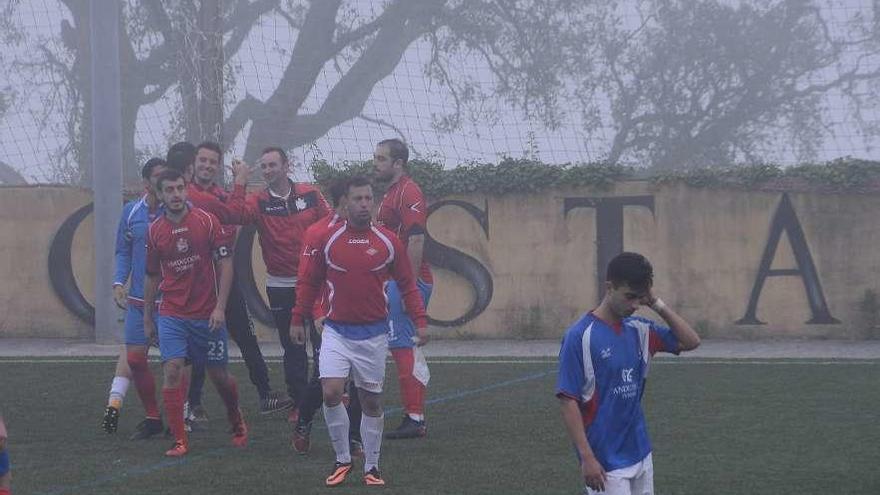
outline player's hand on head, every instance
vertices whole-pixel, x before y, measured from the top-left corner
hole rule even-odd
[[[652,286],[648,290],[645,295],[642,299],[641,303],[646,306],[652,307],[658,298]]]
[[[124,286],[118,284],[113,286],[113,295],[114,301],[117,306],[122,309],[127,309],[127,292]]]
[[[209,318],[209,328],[213,331],[217,331],[225,325],[225,311],[221,308],[215,307],[211,314]]]
[[[582,460],[581,463],[582,475],[587,486],[592,489],[598,491],[604,491],[607,478],[604,469],[595,457],[590,457]]]

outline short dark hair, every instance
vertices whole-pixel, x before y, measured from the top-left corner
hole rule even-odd
[[[166,167],[166,161],[160,158],[154,157],[148,160],[143,166],[141,172],[142,178],[146,180],[149,179],[153,172],[156,167]]]
[[[349,178],[345,181],[344,194],[346,197],[350,192],[351,188],[355,187],[372,186],[370,180],[363,176],[358,175]]]
[[[168,168],[161,173],[160,173],[157,179],[157,190],[161,191],[164,182],[173,181],[180,179],[184,179],[183,175],[177,170],[173,168]]]
[[[183,141],[174,144],[170,147],[166,156],[166,166],[179,172],[184,173],[188,167],[194,163],[196,154],[196,148],[193,144]]]
[[[653,284],[653,268],[651,264],[643,255],[632,252],[623,252],[612,259],[607,268],[606,277],[606,281],[611,281],[615,287],[619,286],[625,283],[632,289],[638,291],[644,291],[649,289]]]
[[[261,156],[273,152],[277,152],[281,158],[283,163],[288,163],[289,161],[288,157],[285,151],[279,147],[271,146],[266,148],[261,152]]]
[[[196,153],[201,149],[206,149],[217,153],[221,162],[223,157],[223,153],[222,149],[218,143],[210,141],[205,141],[201,143],[196,147]]]
[[[328,195],[329,193],[331,203],[334,208],[338,208],[341,198],[347,194],[348,186],[348,181],[343,179],[334,179],[329,185],[327,189]]]
[[[393,162],[398,159],[402,159],[405,166],[408,162],[409,152],[406,144],[402,140],[395,138],[387,139],[379,142],[378,146],[384,145],[388,147],[390,156]]]

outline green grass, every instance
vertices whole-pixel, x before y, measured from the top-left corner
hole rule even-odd
[[[805,361],[721,362],[660,360],[653,368],[644,404],[654,445],[657,494],[801,494],[805,493],[880,494],[880,475],[876,467],[880,442],[880,361],[826,363]],[[113,366],[112,362],[17,362],[0,359],[0,404],[9,425],[14,493],[21,494],[291,494],[328,493],[321,483],[333,460],[325,429],[315,424],[312,453],[302,458],[288,448],[289,429],[283,417],[255,415],[256,398],[241,364],[230,365],[238,378],[252,432],[250,448],[242,451],[231,449],[221,406],[209,384],[206,388],[206,405],[211,415],[210,430],[192,435],[190,455],[182,461],[164,459],[162,453],[171,443],[164,439],[137,443],[125,439],[139,419],[141,409],[133,389],[129,394],[117,436],[107,436],[98,427]],[[389,485],[381,492],[391,494],[478,494],[482,493],[579,494],[578,470],[558,416],[553,362],[489,363],[466,361],[433,363],[430,397],[441,401],[429,406],[430,435],[426,440],[383,443],[382,468]],[[367,493],[356,475],[332,493]],[[390,409],[397,405],[396,382],[391,379],[387,403]],[[387,416],[386,429],[398,425],[397,408]],[[273,363],[273,384],[281,384],[280,364]]]

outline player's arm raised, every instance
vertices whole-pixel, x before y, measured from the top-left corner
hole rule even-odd
[[[250,168],[246,162],[234,158],[231,168],[233,175],[233,190],[226,205],[227,209],[227,219],[235,221],[229,223],[244,225],[253,224],[257,222],[259,214],[258,194],[247,195],[246,189]]]
[[[697,348],[700,344],[701,340],[698,334],[688,322],[671,308],[664,303],[659,297],[655,295],[652,288],[648,295],[646,303],[667,323],[668,323],[673,334],[679,342],[679,351],[689,351]]]

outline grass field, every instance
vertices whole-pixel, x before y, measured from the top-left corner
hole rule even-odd
[[[656,360],[644,404],[654,445],[657,494],[879,494],[880,482],[880,361],[719,361]],[[254,415],[256,398],[241,363],[230,366],[238,377],[252,431],[250,447],[242,451],[231,449],[221,405],[210,385],[206,388],[206,406],[212,415],[208,430],[191,436],[191,454],[183,460],[166,460],[161,454],[171,443],[165,439],[136,443],[126,439],[142,413],[134,390],[130,391],[117,436],[107,436],[98,427],[113,366],[110,360],[65,361],[0,359],[0,405],[10,429],[10,449],[13,466],[13,493],[33,495],[88,494],[295,494],[328,493],[321,483],[333,460],[323,424],[315,424],[312,453],[302,458],[288,448],[289,431],[284,417]],[[509,360],[433,361],[427,440],[383,443],[382,468],[389,485],[380,491],[390,494],[480,494],[484,493],[577,494],[581,485],[571,449],[565,438],[554,396],[555,366],[552,361],[517,361]],[[391,382],[385,428],[398,425],[396,383]],[[358,475],[333,493],[360,493],[376,490],[362,487]],[[281,385],[281,364],[271,364],[274,384]]]

